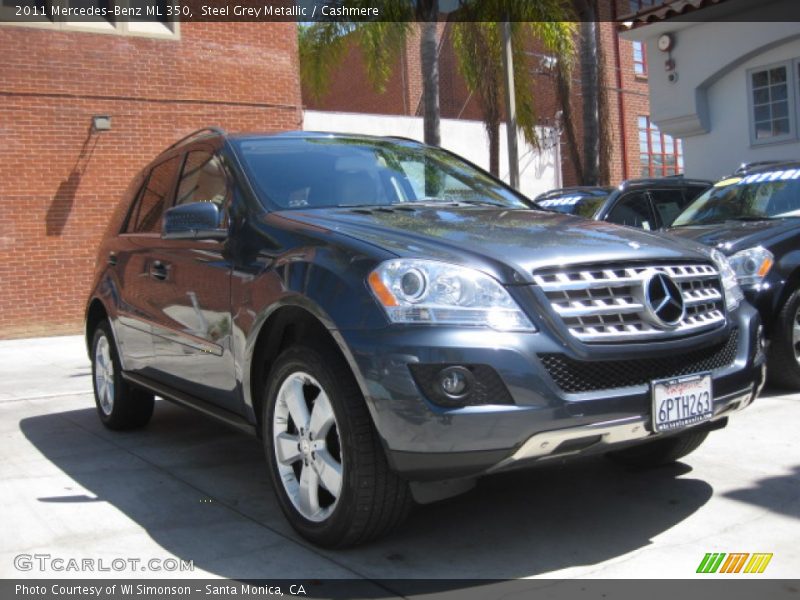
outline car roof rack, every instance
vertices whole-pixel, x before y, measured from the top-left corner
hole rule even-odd
[[[227,133],[223,128],[215,126],[210,126],[196,130],[173,143],[166,149],[168,150],[176,147],[181,144],[186,142],[205,133],[223,136],[227,135]]]
[[[760,161],[744,162],[732,173],[735,175],[740,175],[745,173],[750,170],[757,168],[764,167],[792,162],[791,160],[762,160]]]
[[[620,185],[620,188],[625,188],[634,185],[655,185],[667,183],[686,184],[703,184],[711,186],[714,181],[697,178],[687,178],[682,174],[677,175],[669,175],[661,177],[634,178],[623,181]]]

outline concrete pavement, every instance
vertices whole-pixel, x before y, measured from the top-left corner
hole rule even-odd
[[[94,410],[88,361],[80,336],[0,342],[0,500],[1,506],[0,577],[87,577],[87,572],[17,571],[13,559],[20,554],[48,553],[52,558],[126,558],[193,561],[194,571],[142,573],[139,567],[94,574],[100,576],[272,578],[507,578],[530,577],[567,578],[684,578],[697,576],[694,571],[706,552],[774,552],[774,557],[762,577],[796,578],[800,566],[800,450],[796,433],[800,420],[800,395],[770,391],[678,465],[650,472],[631,472],[597,457],[484,479],[472,493],[443,503],[418,508],[401,530],[388,538],[361,548],[337,552],[322,551],[305,543],[288,527],[273,496],[259,442],[186,410],[159,400],[152,423],[143,432],[113,433],[101,427]]]

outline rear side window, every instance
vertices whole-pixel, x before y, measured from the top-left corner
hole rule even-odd
[[[158,233],[161,229],[161,220],[164,210],[168,207],[175,177],[179,162],[179,158],[175,157],[158,165],[152,169],[147,180],[140,193],[137,204],[131,214],[127,229],[127,233]]]
[[[694,197],[691,193],[687,194],[685,190],[677,188],[676,189],[660,190],[651,190],[650,193],[655,208],[661,221],[663,227],[669,227],[676,218]]]
[[[222,162],[219,156],[206,151],[193,151],[188,154],[182,171],[175,203],[177,205],[199,202],[210,202],[217,205],[222,213],[229,189],[228,182]]]
[[[607,221],[618,224],[650,230],[654,229],[654,221],[650,206],[649,200],[646,194],[642,192],[638,192],[629,194],[622,198],[614,207],[607,217]]]

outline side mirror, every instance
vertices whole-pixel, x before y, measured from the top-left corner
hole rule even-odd
[[[227,230],[219,228],[220,218],[219,206],[210,202],[196,202],[173,207],[164,212],[162,234],[162,239],[211,239],[222,240],[227,237]]]

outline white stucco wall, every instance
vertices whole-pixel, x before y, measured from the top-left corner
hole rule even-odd
[[[423,141],[423,118],[414,117],[378,115],[320,111],[304,111],[304,129],[310,131],[341,132],[374,135],[390,135],[406,137]],[[520,140],[519,148],[520,162],[520,191],[530,197],[560,186],[560,161],[556,147],[548,150],[537,151]],[[464,120],[442,119],[440,128],[443,147],[462,156],[485,169],[489,168],[488,137],[482,122]],[[505,182],[509,181],[505,126],[501,126],[500,175]],[[544,137],[552,131],[543,129],[540,135]]]
[[[800,141],[752,145],[750,135],[750,107],[748,101],[747,71],[752,68],[766,66],[789,59],[800,58],[800,39],[762,54],[746,62],[709,87],[707,94],[709,110],[709,133],[686,138],[684,142],[684,157],[687,175],[716,178],[728,174],[742,162],[778,159],[800,159]]]
[[[727,14],[704,8],[712,22],[682,23],[671,21],[645,26],[624,34],[624,38],[645,41],[647,48],[651,120],[666,133],[683,140],[686,176],[712,178],[725,175],[743,162],[785,158],[800,158],[800,137],[790,142],[767,144],[751,144],[747,78],[747,70],[789,59],[800,58],[800,24],[796,22],[762,22],[764,14],[780,16],[782,7],[795,6],[796,0],[766,0],[753,10],[754,3],[739,3],[734,0],[725,7]],[[674,36],[675,44],[669,56],[655,47],[658,36],[668,32]],[[678,81],[670,81],[664,63],[670,56],[674,62]],[[799,113],[800,90],[795,88],[796,99],[794,109]],[[740,6],[750,6],[745,10],[739,10]]]

